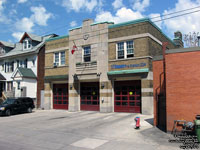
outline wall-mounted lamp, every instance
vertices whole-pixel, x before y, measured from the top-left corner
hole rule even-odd
[[[102,90],[105,86],[105,84],[103,83],[101,83],[101,88]]]
[[[78,80],[78,78],[77,74],[73,74],[75,75],[72,75],[74,79],[74,80]]]
[[[97,73],[97,77],[100,77],[101,73]]]
[[[72,85],[70,83],[70,90],[72,90]]]

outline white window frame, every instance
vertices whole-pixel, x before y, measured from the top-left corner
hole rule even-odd
[[[133,43],[133,54],[132,52],[134,58],[134,41],[132,40],[127,40],[125,41],[120,41],[116,43],[116,59],[120,59],[118,60],[123,59],[127,59],[128,57],[127,56],[128,52],[127,54],[127,42],[128,42],[132,41]],[[124,43],[124,58],[118,58],[118,43]],[[130,57],[129,58],[133,58],[131,57]]]
[[[64,51],[60,51],[60,52],[55,52],[54,55],[54,63],[58,63],[58,66],[65,66],[66,64],[66,52]],[[64,52],[64,54],[65,58],[64,56],[65,63],[63,65],[61,62],[61,58],[62,60],[61,56],[61,52],[62,53]],[[56,54],[58,54],[58,62],[56,62]]]
[[[32,47],[32,43],[31,39],[27,38],[23,40],[23,49],[26,50],[33,48]],[[26,47],[25,48],[25,46],[26,46]],[[29,46],[30,46],[30,47],[29,48]]]
[[[82,62],[87,62],[85,63],[90,62],[91,62],[91,46],[89,45],[85,45],[87,46],[83,46],[82,49]],[[90,47],[90,53],[87,55],[90,55],[90,61],[85,61],[85,58],[84,60],[85,57],[84,58],[85,55],[85,49],[83,49],[87,47]]]

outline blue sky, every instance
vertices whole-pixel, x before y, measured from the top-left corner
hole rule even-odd
[[[18,42],[24,32],[28,32],[39,35],[49,34],[54,33],[60,35],[68,35],[68,30],[74,27],[82,25],[82,21],[87,18],[92,18],[95,22],[106,21],[112,21],[118,23],[146,17],[162,16],[160,15],[171,13],[182,10],[195,7],[200,6],[200,0],[132,0],[73,0],[0,0],[0,40],[5,41],[14,42]],[[178,30],[186,34],[190,32],[196,32],[200,31],[200,23],[199,19],[200,13],[198,12],[185,16],[155,23],[163,30],[163,32],[167,35],[173,39],[173,33]],[[161,19],[160,17],[155,20]]]

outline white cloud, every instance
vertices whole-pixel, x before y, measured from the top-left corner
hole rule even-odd
[[[76,21],[72,21],[70,24],[71,27],[73,27],[77,26],[77,22]]]
[[[194,13],[187,15],[186,15],[172,19],[166,20],[163,22],[165,27],[166,27],[168,33],[172,36],[174,32],[178,30],[180,31],[184,34],[188,34],[190,32],[199,32],[200,30],[200,24],[199,20],[200,12],[196,12],[198,13]],[[200,1],[198,0],[178,0],[178,1],[175,6],[175,8],[169,9],[164,11],[164,15],[175,12],[190,8],[196,7],[200,5]],[[167,18],[172,16],[165,16]],[[195,9],[191,10],[194,11],[195,11]],[[184,11],[183,13],[185,13]],[[177,15],[176,13],[175,15]]]
[[[157,19],[157,21],[160,20],[161,20],[161,15],[158,13],[153,13],[155,14],[151,14],[150,13],[149,18],[152,18],[152,21],[156,21]],[[162,28],[162,21],[158,21],[160,22],[155,22],[156,25],[160,28]]]
[[[112,21],[116,23],[118,23],[132,20],[139,19],[145,17],[139,12],[134,12],[133,10],[125,8],[124,6],[123,8],[119,9],[114,16],[109,12],[108,11],[104,11],[98,14],[97,15],[95,20],[96,22],[107,21]]]
[[[140,12],[144,12],[147,7],[149,7],[150,3],[150,0],[135,0],[133,5],[133,9]]]
[[[115,0],[112,4],[112,6],[115,8],[113,9],[118,9],[124,6],[123,4],[123,0]]]
[[[23,3],[27,2],[27,0],[18,0],[18,3]]]
[[[36,25],[42,26],[46,26],[47,25],[47,21],[52,17],[54,16],[51,13],[47,12],[45,8],[42,6],[38,6],[40,7],[32,7],[30,8],[33,13],[29,18],[25,17],[20,20],[17,21],[15,25],[16,29],[17,29],[16,32],[15,32],[11,35],[18,40],[22,33],[25,32],[33,32],[33,27]]]
[[[48,19],[49,19],[53,16],[52,14],[47,12],[45,8],[42,6],[38,6],[40,7],[31,7],[31,12],[32,10],[33,14],[31,17],[31,20],[39,25],[44,26],[48,25],[47,24]]]
[[[22,37],[24,33],[22,32],[14,32],[13,34],[12,32],[12,36],[19,41]]]
[[[7,19],[3,12],[4,8],[4,6],[3,6],[6,1],[7,0],[0,0],[0,22],[7,22]]]
[[[66,8],[68,12],[69,11],[74,10],[75,12],[79,12],[81,9],[85,9],[91,12],[98,4],[97,0],[63,0],[62,2],[62,6]]]
[[[3,5],[6,1],[4,0],[0,0],[0,11],[3,11],[4,8]]]
[[[32,32],[33,30],[32,29],[34,26],[34,22],[29,18],[23,17],[25,18],[23,18],[20,20],[16,22],[16,27],[18,31],[28,32]]]

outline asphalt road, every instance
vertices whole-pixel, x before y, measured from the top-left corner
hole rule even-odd
[[[37,110],[30,114],[21,114],[8,117],[0,117],[0,150],[90,150],[92,149],[99,150],[164,150],[179,149],[179,145],[170,143],[167,141],[172,137],[168,134],[164,133],[151,125],[152,121],[152,116],[148,116],[126,113],[105,113],[85,111],[83,112],[69,112],[62,110]],[[135,130],[133,125],[135,116],[141,116],[141,129]]]

